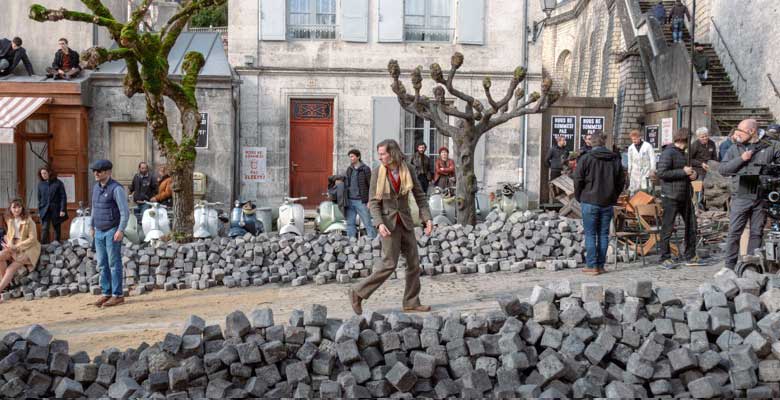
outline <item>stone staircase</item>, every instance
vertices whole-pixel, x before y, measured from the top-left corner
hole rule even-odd
[[[768,108],[754,108],[746,107],[742,104],[730,78],[713,46],[708,43],[703,43],[704,51],[710,61],[710,67],[707,80],[702,84],[712,86],[712,116],[720,131],[721,135],[727,135],[744,119],[752,118],[757,120],[760,127],[764,128],[775,120],[773,115]],[[657,1],[642,0],[639,5],[643,13],[648,13]],[[672,44],[672,37],[671,24],[663,24],[663,33],[667,43]],[[683,40],[688,51],[690,51],[691,38],[687,28],[683,26]],[[663,1],[668,14],[675,2],[671,1]]]

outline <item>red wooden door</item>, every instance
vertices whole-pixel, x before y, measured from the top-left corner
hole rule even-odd
[[[307,208],[315,208],[323,199],[322,193],[327,192],[327,177],[332,174],[333,156],[333,101],[325,99],[291,99],[290,132],[290,189],[291,197],[309,197],[300,203]]]

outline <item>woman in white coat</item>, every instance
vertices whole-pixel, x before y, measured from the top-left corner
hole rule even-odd
[[[648,190],[650,185],[649,183],[651,174],[656,170],[656,159],[654,150],[651,144],[642,140],[639,130],[634,130],[629,133],[633,144],[628,147],[628,157],[629,191],[632,196],[639,190]]]

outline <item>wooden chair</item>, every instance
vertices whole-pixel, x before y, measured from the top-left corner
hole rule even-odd
[[[644,266],[644,258],[654,246],[659,254],[660,252],[661,228],[662,222],[660,217],[661,211],[658,204],[652,203],[653,204],[635,205],[635,212],[637,220],[637,224],[643,236],[647,235],[647,239],[641,246],[640,254],[642,257]]]
[[[699,210],[704,201],[703,196],[703,181],[698,180],[693,182],[692,180],[691,185],[693,189],[693,194],[692,199],[695,211]]]
[[[612,244],[614,256],[614,265],[617,270],[618,248],[621,241],[622,241],[627,254],[630,246],[634,245],[634,259],[635,261],[638,254],[638,244],[641,233],[636,227],[633,227],[628,224],[632,219],[629,215],[628,209],[617,207],[615,207],[611,227],[612,233],[610,241]],[[643,259],[643,266],[644,264],[644,257]]]

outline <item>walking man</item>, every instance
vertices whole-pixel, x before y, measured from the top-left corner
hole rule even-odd
[[[750,233],[747,251],[749,255],[761,246],[763,230],[766,220],[767,202],[758,187],[759,182],[746,179],[740,180],[740,176],[747,175],[760,175],[762,166],[772,163],[780,162],[780,146],[767,139],[758,139],[758,122],[753,119],[742,120],[733,134],[735,142],[729,149],[724,162],[720,164],[718,170],[722,175],[731,177],[731,198],[725,267],[733,270],[736,266],[739,255],[740,238],[746,225],[750,225]]]
[[[668,20],[672,22],[672,35],[674,43],[682,42],[682,36],[683,38],[682,30],[684,26],[684,19],[687,18],[690,22],[691,16],[687,7],[683,4],[681,0],[677,0],[677,1],[672,8],[669,14]]]
[[[550,176],[549,180],[552,181],[559,177],[562,173],[563,168],[568,158],[569,153],[566,147],[566,138],[561,135],[557,139],[555,144],[549,150],[546,161],[550,172],[549,171]]]
[[[109,307],[124,304],[123,289],[123,269],[121,257],[121,246],[128,220],[129,212],[125,191],[121,184],[112,179],[112,163],[107,160],[96,160],[91,167],[96,181],[92,191],[92,226],[96,251],[102,291],[102,297],[94,303],[98,307]]]
[[[694,67],[701,83],[704,83],[708,78],[709,60],[708,56],[704,52],[704,47],[701,43],[696,43],[694,48],[693,61]]]
[[[348,153],[351,163],[346,172],[346,182],[348,197],[348,201],[346,207],[347,233],[350,238],[357,238],[357,226],[356,219],[358,214],[366,229],[366,232],[371,239],[376,238],[376,231],[372,223],[372,219],[367,206],[369,198],[369,190],[371,175],[371,168],[362,162],[360,150],[355,149],[351,149]]]
[[[613,208],[625,184],[624,172],[621,162],[620,155],[607,149],[602,135],[595,134],[590,137],[592,149],[578,159],[573,179],[576,199],[580,202],[585,233],[586,259],[586,267],[582,271],[587,274],[598,275],[604,272],[609,238],[610,225],[613,215]]]
[[[632,143],[627,150],[628,158],[629,192],[632,196],[640,190],[649,190],[649,183],[651,175],[655,172],[656,164],[655,152],[651,144],[642,140],[639,130],[633,130],[629,133]]]
[[[410,163],[415,167],[418,180],[419,181],[424,192],[427,194],[429,183],[433,177],[430,158],[426,155],[427,145],[423,142],[416,145],[416,151]]]
[[[683,128],[678,130],[673,137],[673,143],[666,145],[659,158],[657,169],[657,175],[661,182],[661,192],[663,212],[661,238],[660,261],[663,267],[667,269],[673,269],[677,265],[670,259],[670,241],[674,228],[677,215],[682,217],[685,227],[685,251],[683,259],[690,265],[694,265],[699,262],[695,252],[696,242],[696,223],[692,200],[693,186],[689,183],[697,178],[696,171],[688,165],[685,150],[688,144],[690,130]]]
[[[651,13],[659,23],[659,24],[663,25],[667,19],[666,10],[663,4],[663,1],[659,1],[652,9]]]
[[[369,298],[395,271],[400,254],[404,255],[407,265],[405,276],[406,281],[403,302],[403,312],[424,312],[430,310],[430,306],[422,305],[419,298],[420,288],[420,267],[417,243],[414,231],[414,225],[409,204],[409,195],[413,196],[418,206],[420,218],[425,225],[424,234],[431,235],[433,227],[431,215],[428,205],[427,197],[416,176],[412,173],[413,167],[405,161],[402,151],[395,140],[389,139],[381,142],[376,146],[380,163],[379,167],[372,172],[369,193],[370,197],[369,208],[375,225],[382,238],[382,260],[375,265],[373,273],[350,290],[350,298],[353,311],[358,315],[362,314],[362,301]]]
[[[142,161],[138,165],[138,171],[133,178],[130,188],[130,193],[136,206],[134,209],[134,213],[138,222],[140,223],[144,212],[149,207],[147,203],[157,192],[157,180],[149,171],[149,167],[147,163]]]

